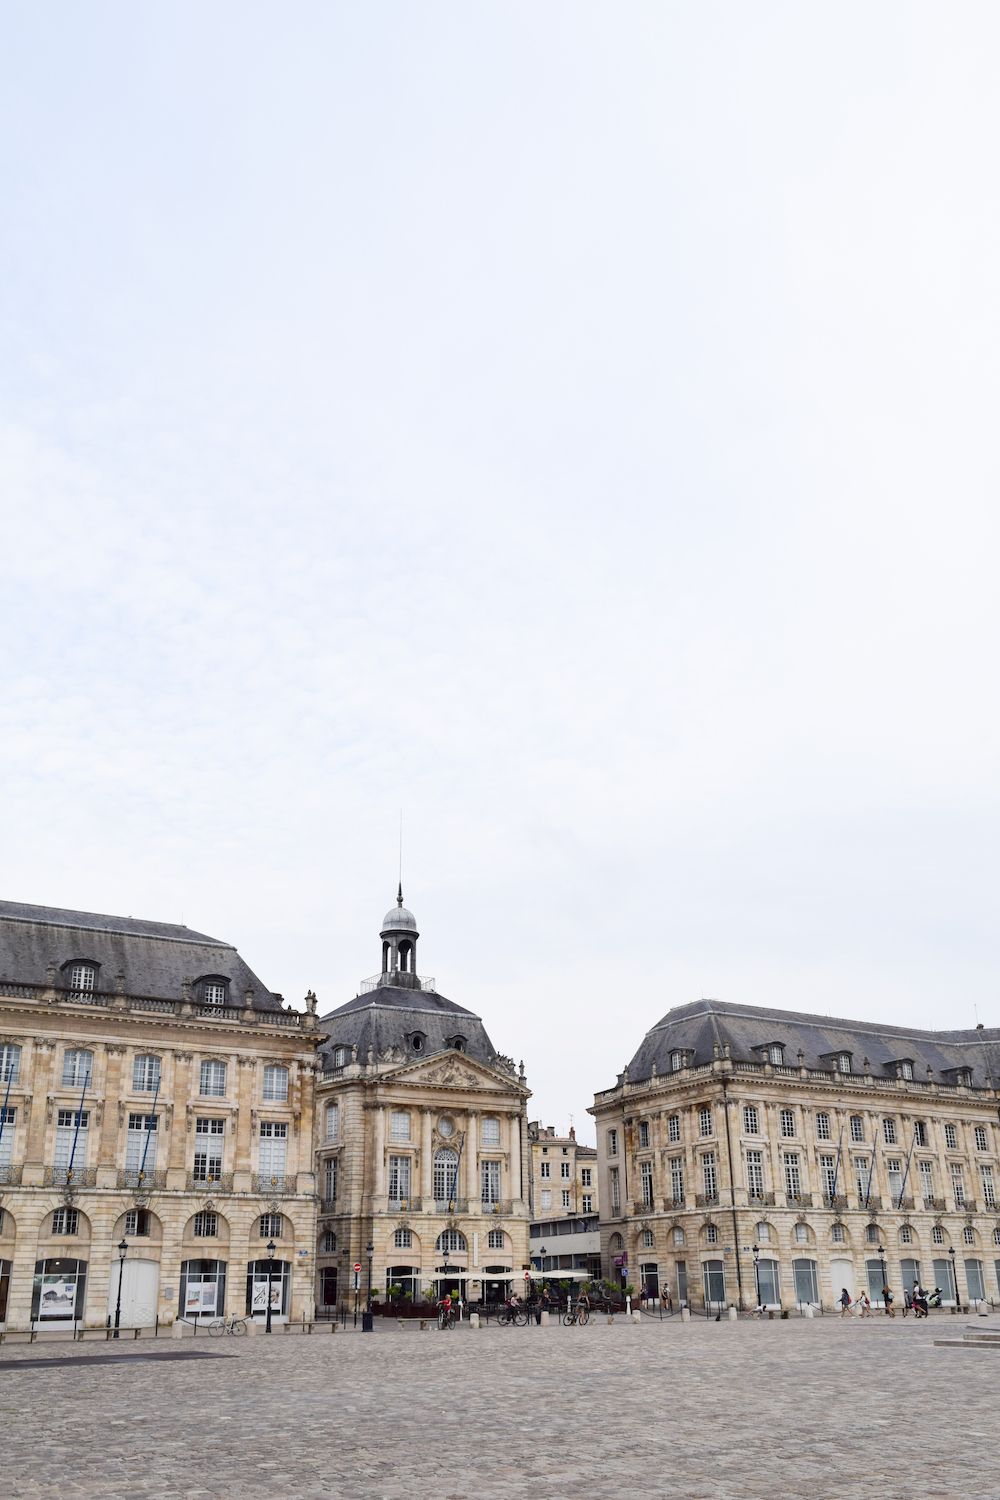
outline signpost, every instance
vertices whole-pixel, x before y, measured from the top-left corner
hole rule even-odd
[[[360,1282],[361,1262],[355,1262],[353,1266],[355,1302],[354,1311],[354,1327],[357,1327]]]

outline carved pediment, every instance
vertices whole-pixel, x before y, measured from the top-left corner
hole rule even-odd
[[[498,1085],[510,1089],[512,1081],[505,1075],[501,1078],[495,1070],[464,1055],[451,1052],[416,1061],[392,1071],[394,1076],[416,1085],[425,1084],[437,1087],[463,1090],[485,1088],[496,1090]]]

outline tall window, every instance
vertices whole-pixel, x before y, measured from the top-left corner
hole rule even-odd
[[[148,1175],[155,1170],[157,1152],[158,1126],[157,1115],[129,1112],[126,1142],[125,1168],[129,1185],[138,1185],[140,1172]]]
[[[324,1201],[331,1204],[335,1203],[337,1198],[338,1176],[338,1162],[336,1157],[326,1158],[324,1165]]]
[[[283,1187],[286,1172],[288,1125],[285,1121],[260,1121],[259,1170],[260,1176],[278,1191]]]
[[[834,1223],[831,1227],[831,1240],[835,1243],[844,1243],[846,1239],[846,1233],[845,1226],[841,1223]]]
[[[706,1226],[705,1235],[707,1244],[716,1244],[718,1241],[718,1230],[715,1224],[710,1224]]]
[[[540,1164],[540,1178],[547,1181],[551,1176],[551,1163],[548,1161],[542,1161]]]
[[[643,1207],[649,1209],[653,1207],[653,1172],[652,1163],[648,1160],[642,1162],[640,1168],[641,1195]]]
[[[821,1155],[820,1160],[820,1165],[825,1195],[828,1199],[832,1199],[836,1192],[837,1182],[837,1168],[836,1157],[832,1155]]]
[[[928,1160],[919,1160],[918,1165],[922,1194],[925,1199],[934,1197],[933,1167],[932,1162]]]
[[[944,1234],[943,1229],[939,1224],[932,1227],[931,1236],[932,1242],[939,1245],[944,1243]]]
[[[944,1127],[945,1141],[946,1148],[952,1150],[957,1149],[958,1142],[956,1126],[952,1123],[946,1123]]]
[[[915,1120],[913,1124],[914,1138],[914,1145],[922,1147],[926,1147],[927,1143],[927,1131],[925,1122],[921,1120]]]
[[[982,1164],[980,1168],[980,1175],[985,1206],[991,1209],[996,1206],[996,1200],[993,1170],[990,1165]]]
[[[62,1080],[63,1087],[82,1088],[85,1082],[89,1083],[92,1076],[93,1054],[90,1050],[76,1049],[69,1049],[64,1053]]]
[[[713,1131],[713,1122],[711,1106],[703,1105],[698,1109],[699,1134],[704,1137],[712,1135]]]
[[[899,1077],[904,1080],[909,1081],[913,1081],[913,1066],[911,1061],[901,1061],[899,1067]]]
[[[338,1140],[340,1132],[340,1107],[338,1103],[328,1103],[325,1109],[325,1134],[328,1141]]]
[[[857,1192],[859,1201],[864,1202],[869,1189],[869,1158],[859,1156],[854,1158],[854,1166]]]
[[[403,1110],[395,1110],[390,1112],[390,1140],[400,1142],[408,1142],[411,1138],[411,1119],[409,1111]]]
[[[829,1140],[831,1136],[830,1123],[830,1117],[828,1113],[824,1112],[818,1112],[816,1116],[816,1130],[818,1139],[823,1140]]]
[[[759,1222],[756,1227],[756,1238],[760,1244],[767,1244],[770,1240],[770,1226],[765,1222]]]
[[[762,1198],[764,1193],[763,1153],[759,1150],[752,1150],[746,1152],[746,1172],[748,1193],[753,1198]]]
[[[682,1069],[684,1065],[684,1055],[683,1051],[675,1049],[670,1053],[670,1063],[671,1071],[678,1071]]]
[[[619,1216],[621,1206],[619,1172],[619,1168],[612,1168],[610,1171],[610,1184],[611,1192],[612,1212],[614,1216]]]
[[[617,1156],[618,1152],[618,1133],[617,1129],[610,1129],[607,1133],[607,1143],[608,1155],[612,1157]]]
[[[543,1211],[551,1209],[552,1203],[552,1194],[551,1189],[543,1189],[541,1192],[541,1208]]]
[[[671,1115],[668,1119],[668,1141],[673,1142],[679,1142],[681,1138],[680,1119],[679,1115]]]
[[[913,1239],[912,1229],[910,1225],[906,1224],[901,1226],[899,1233],[900,1242],[904,1244],[911,1244]]]
[[[565,1188],[561,1193],[561,1202],[563,1209],[570,1209],[571,1205],[571,1191]]]
[[[72,965],[69,972],[69,988],[73,993],[86,994],[91,993],[95,990],[97,970],[94,964],[84,962]]]
[[[780,1132],[783,1137],[795,1137],[795,1118],[793,1110],[785,1108],[780,1111]]]
[[[718,1194],[718,1183],[716,1157],[714,1152],[707,1152],[702,1155],[701,1161],[703,1176],[703,1184],[705,1197],[710,1201],[716,1199]]]
[[[786,1152],[784,1156],[784,1172],[786,1193],[789,1198],[798,1199],[801,1195],[801,1184],[800,1161],[797,1153]]]
[[[967,1245],[975,1245],[975,1230],[970,1226],[965,1226],[963,1229],[963,1242]]]
[[[975,1149],[981,1152],[985,1152],[988,1148],[988,1140],[986,1128],[982,1126],[975,1126],[974,1131]]]
[[[853,1114],[850,1118],[850,1137],[852,1141],[858,1143],[863,1142],[865,1138],[864,1129],[864,1120],[862,1116]]]
[[[3,1128],[0,1134],[0,1184],[10,1175],[5,1169],[9,1169],[12,1162],[13,1146],[16,1123],[16,1107],[0,1105],[0,1124]]]
[[[282,1238],[283,1229],[283,1216],[279,1213],[264,1213],[259,1220],[259,1238],[266,1240]]]
[[[287,1067],[280,1065],[266,1065],[263,1071],[263,1100],[271,1102],[286,1102],[288,1098],[289,1084],[289,1071]],[[224,1072],[223,1074],[223,1091],[224,1089]]]
[[[889,1193],[895,1203],[899,1200],[902,1190],[902,1164],[900,1159],[892,1158],[887,1158],[886,1165]]]
[[[79,1211],[71,1206],[54,1210],[52,1218],[52,1235],[57,1236],[71,1236],[78,1234],[79,1220]]]
[[[768,1046],[767,1053],[769,1062],[773,1065],[779,1066],[783,1064],[784,1060],[784,1048],[782,1044],[772,1044]]]
[[[459,1158],[456,1152],[449,1148],[439,1150],[435,1153],[433,1167],[434,1198],[439,1202],[451,1201],[457,1198],[457,1185]]]
[[[852,1054],[844,1052],[839,1054],[837,1060],[837,1069],[842,1073],[850,1073],[852,1070]]]
[[[484,1117],[481,1122],[481,1142],[484,1147],[500,1147],[500,1119],[495,1117]]]
[[[757,1107],[752,1105],[746,1105],[743,1111],[743,1121],[744,1133],[754,1135],[759,1134],[759,1115]]]
[[[582,1207],[581,1211],[585,1214],[590,1214],[593,1210],[593,1199],[592,1195],[584,1193],[582,1197]]]
[[[586,1168],[581,1168],[580,1176],[581,1180],[581,1186],[589,1189],[592,1185],[592,1169],[588,1167]]]
[[[337,1237],[335,1232],[331,1230],[326,1230],[322,1236],[321,1243],[321,1248],[323,1253],[328,1254],[335,1253],[337,1249]]]
[[[201,1063],[200,1076],[200,1094],[204,1097],[224,1097],[226,1086],[226,1064],[216,1060],[206,1060]]]
[[[896,1128],[895,1119],[888,1117],[883,1120],[883,1128],[884,1140],[886,1144],[896,1144]]]
[[[683,1158],[678,1156],[670,1159],[671,1193],[675,1203],[682,1203],[684,1199],[684,1177]]]
[[[650,1139],[649,1125],[648,1121],[644,1120],[639,1122],[639,1149],[649,1149]]]
[[[569,1180],[571,1176],[571,1163],[568,1161],[562,1161],[560,1165],[560,1175],[563,1180]]]
[[[954,1163],[950,1167],[950,1172],[953,1197],[956,1208],[964,1206],[965,1202],[965,1189],[963,1169],[960,1164]]]
[[[2,1043],[0,1047],[0,1082],[8,1082],[15,1083],[19,1082],[20,1069],[21,1049],[20,1045],[11,1043]]]
[[[480,1165],[481,1201],[486,1206],[497,1204],[501,1201],[501,1163],[496,1160],[482,1160]]]
[[[196,1124],[193,1175],[194,1180],[200,1182],[210,1182],[218,1180],[222,1173],[223,1143],[225,1124],[224,1120],[211,1118],[196,1118]]]
[[[64,1110],[57,1111],[57,1125],[53,1165],[60,1173],[68,1173],[72,1162],[72,1169],[75,1174],[86,1166],[89,1119],[89,1110]]]
[[[161,1061],[159,1057],[154,1055],[137,1055],[133,1063],[133,1092],[155,1092],[160,1084],[161,1072]]]

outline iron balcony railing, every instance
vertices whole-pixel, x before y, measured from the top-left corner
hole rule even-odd
[[[512,1205],[510,1200],[483,1200],[481,1203],[481,1212],[485,1215],[509,1215],[512,1211]]]
[[[826,1207],[832,1210],[846,1210],[848,1206],[847,1194],[832,1194],[828,1193],[824,1195],[824,1203]]]
[[[717,1206],[719,1203],[719,1196],[717,1192],[715,1193],[699,1193],[695,1195],[695,1201],[696,1207],[702,1207]]]
[[[42,1003],[62,1002],[72,1006],[84,1005],[119,1010],[153,1012],[162,1014],[189,1015],[193,1012],[202,1017],[228,1021],[233,1024],[270,1025],[281,1027],[301,1027],[309,1018],[309,1014],[268,1008],[261,1006],[230,1001],[223,1005],[205,1005],[195,996],[185,996],[174,998],[127,994],[122,990],[108,991],[69,988],[56,985],[13,983],[0,978],[0,995],[11,998],[32,999]]]
[[[684,1195],[667,1196],[663,1201],[664,1211],[669,1212],[673,1210],[684,1209],[686,1205],[686,1199]]]
[[[943,1197],[935,1196],[925,1196],[923,1199],[923,1205],[925,1210],[943,1212],[945,1209],[945,1201]]]
[[[387,984],[391,985],[393,976],[384,974],[378,974],[362,980],[359,986],[359,995],[367,994]],[[436,980],[433,976],[416,975],[420,989],[426,991],[436,991]]]
[[[390,1196],[387,1200],[387,1207],[389,1212],[422,1212],[422,1199],[418,1196]]]
[[[233,1173],[196,1173],[192,1172],[187,1174],[187,1188],[194,1191],[227,1192],[232,1192]]]
[[[0,1164],[0,1185],[16,1185],[21,1182],[22,1172],[22,1165]]]
[[[434,1211],[440,1214],[454,1214],[459,1213],[464,1214],[468,1212],[468,1198],[452,1198],[450,1199],[435,1199],[435,1207]]]
[[[253,1174],[253,1190],[260,1194],[275,1193],[283,1194],[295,1191],[295,1177],[288,1174]]]
[[[775,1194],[772,1192],[765,1192],[750,1192],[748,1195],[748,1202],[749,1206],[757,1207],[774,1206],[775,1202]]]
[[[118,1170],[117,1179],[117,1187],[122,1188],[144,1190],[163,1189],[166,1185],[166,1171],[149,1169],[141,1170],[137,1168],[126,1168]]]
[[[813,1207],[813,1194],[809,1192],[786,1193],[786,1202],[788,1207]]]
[[[337,1211],[337,1202],[336,1198],[322,1198],[320,1206],[322,1213],[332,1213]]]
[[[72,1187],[93,1187],[96,1183],[96,1168],[77,1167],[71,1168],[65,1167],[45,1166],[42,1185],[49,1186]]]

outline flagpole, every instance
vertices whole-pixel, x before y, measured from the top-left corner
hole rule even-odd
[[[158,1076],[156,1082],[152,1104],[150,1113],[146,1116],[146,1123],[145,1140],[139,1170],[139,1183],[144,1179],[145,1167],[152,1128],[156,1119],[155,1112],[161,1078]]]
[[[79,1107],[77,1112],[73,1139],[67,1173],[67,1184],[72,1180],[73,1167],[82,1118],[83,1106],[90,1078],[90,1073],[89,1069],[85,1072]]]
[[[897,1204],[897,1210],[901,1209],[912,1156],[915,1145],[915,1131],[907,1158]]]

